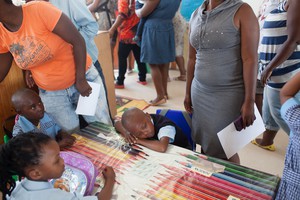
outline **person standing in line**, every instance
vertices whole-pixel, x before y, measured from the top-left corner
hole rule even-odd
[[[156,98],[150,101],[150,105],[155,106],[160,105],[166,103],[166,99],[168,99],[167,85],[168,79],[168,73],[169,63],[175,60],[175,49],[174,30],[172,20],[180,5],[180,0],[152,0],[150,1],[145,1],[144,6],[140,9],[135,11],[138,17],[142,18],[147,16],[147,19],[144,25],[141,43],[141,61],[145,63],[149,63],[151,70],[152,79],[154,83],[156,91]]]
[[[102,68],[98,60],[98,53],[99,55],[98,49],[94,40],[98,32],[99,28],[98,24],[85,4],[85,1],[81,0],[76,0],[72,1],[68,0],[44,0],[49,2],[53,5],[59,9],[70,18],[70,19],[84,39],[85,41],[86,47],[88,54],[92,57],[93,63],[102,79],[103,85],[105,89],[106,99],[108,106],[109,104],[107,97],[107,90],[105,80],[103,73]],[[30,74],[26,74],[26,78],[28,83],[33,83],[33,80]],[[33,87],[30,84],[29,87]],[[30,1],[26,1],[26,3],[28,2]],[[32,81],[29,80],[32,79]],[[28,72],[30,71],[25,71]]]
[[[262,138],[258,138],[252,141],[252,143],[264,149],[268,150],[275,151],[274,139],[280,128],[290,136],[290,130],[280,113],[280,91],[287,81],[288,81],[296,74],[300,71],[300,45],[291,37],[299,37],[291,31],[300,24],[295,22],[293,14],[297,16],[297,13],[289,13],[290,5],[290,1],[284,1],[278,5],[278,8],[274,10],[266,17],[263,29],[262,48],[260,48],[260,59],[262,64],[260,69],[261,73],[261,81],[263,85],[265,85],[263,98],[263,118],[266,130],[264,132]]]
[[[240,116],[241,116],[243,121],[243,129],[252,125],[255,118],[254,111],[255,90],[257,71],[257,51],[259,35],[258,21],[253,11],[249,5],[239,0],[206,0],[193,14],[190,21],[190,35],[189,58],[187,72],[187,76],[186,93],[184,103],[186,111],[193,114],[192,121],[192,137],[195,143],[200,144],[202,148],[202,153],[215,157],[237,163],[241,162],[237,153],[230,158],[227,157],[216,134]]]
[[[92,62],[91,57],[87,54],[84,40],[71,21],[67,16],[48,2],[36,1],[27,3],[19,7],[15,6],[10,0],[0,0],[0,42],[0,81],[3,81],[9,71],[14,60],[19,67],[24,70],[30,70],[32,78],[39,88],[39,94],[43,102],[48,113],[50,113],[59,124],[62,129],[67,132],[71,132],[79,128],[79,119],[75,111],[79,99],[79,95],[88,96],[92,93],[92,89],[87,81],[93,82],[100,85],[100,94],[98,97],[95,116],[83,116],[87,122],[99,121],[108,124],[112,124],[106,99],[105,91],[102,80]]]
[[[141,49],[133,40],[139,22],[139,18],[135,15],[135,1],[133,0],[127,1],[129,0],[118,0],[118,14],[115,22],[109,30],[110,35],[112,38],[115,32],[119,27],[118,34],[119,32],[119,47],[118,51],[119,63],[119,74],[117,80],[115,84],[115,88],[120,89],[124,89],[124,81],[127,68],[127,58],[132,50],[137,64],[139,72],[139,79],[137,82],[143,85],[147,85],[146,78],[146,74],[147,72],[145,63],[140,62],[140,53]]]

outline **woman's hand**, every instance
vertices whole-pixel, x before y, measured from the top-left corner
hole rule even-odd
[[[263,85],[265,85],[270,77],[272,73],[272,69],[271,71],[270,67],[267,66],[262,72],[261,75],[261,79],[260,80]]]
[[[193,111],[193,109],[191,100],[191,96],[189,95],[185,95],[184,104],[185,109],[190,115]]]
[[[25,80],[28,87],[31,88],[35,85],[35,83],[30,70],[25,70]]]
[[[254,101],[250,102],[244,102],[241,109],[241,113],[243,121],[243,129],[244,129],[249,126],[252,125],[255,119],[254,110]]]
[[[85,97],[86,96],[88,97],[92,92],[92,88],[90,86],[87,82],[86,80],[79,80],[81,81],[76,81],[76,87],[80,94]]]

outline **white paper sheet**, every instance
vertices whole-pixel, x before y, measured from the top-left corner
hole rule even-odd
[[[75,113],[83,115],[94,116],[95,115],[98,99],[100,92],[100,84],[91,82],[88,82],[89,84],[92,88],[92,93],[88,96],[90,97],[84,97],[80,95],[77,106]]]
[[[255,107],[255,113],[256,119],[252,125],[241,131],[237,131],[235,128],[234,123],[231,123],[217,134],[227,157],[228,158],[232,157],[232,156],[249,143],[259,135],[265,131],[264,123],[263,122],[258,110],[256,106]]]

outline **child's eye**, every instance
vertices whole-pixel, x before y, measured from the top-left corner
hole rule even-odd
[[[32,106],[31,109],[34,110],[35,110],[36,106]]]

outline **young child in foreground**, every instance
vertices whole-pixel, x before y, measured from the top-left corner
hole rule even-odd
[[[173,143],[173,144],[181,147],[186,148],[191,150],[192,148],[188,141],[187,137],[183,133],[179,127],[173,122],[165,117],[157,114],[151,114],[145,113],[141,110],[134,107],[130,108],[123,113],[121,120],[115,120],[115,126],[116,130],[122,134],[130,144],[139,144],[144,146],[155,151],[162,152],[166,152],[169,143]]]
[[[280,92],[280,96],[282,105],[281,110],[281,115],[288,125],[291,131],[285,159],[285,164],[283,174],[278,192],[275,198],[279,200],[286,199],[300,199],[300,72],[298,72],[291,80],[287,82]]]
[[[44,110],[44,106],[39,95],[31,89],[23,88],[14,93],[11,100],[14,107],[16,111],[19,115],[19,117],[16,122],[13,129],[13,136],[20,134],[31,132],[41,132],[49,136],[57,141],[61,149],[72,146],[75,142],[76,138],[67,133],[63,132],[59,126],[55,121],[52,116],[51,116]]]
[[[8,143],[1,146],[0,155],[0,189],[3,194],[3,199],[6,200],[8,195],[10,200],[74,200],[87,199],[91,200],[96,199],[107,200],[111,199],[113,187],[115,180],[115,175],[114,170],[110,167],[106,167],[102,173],[106,181],[104,186],[100,193],[96,196],[85,196],[87,197],[78,196],[74,193],[67,192],[53,187],[53,185],[47,180],[61,178],[65,168],[64,161],[60,156],[60,150],[57,142],[45,134],[39,133],[28,133],[26,134],[21,134],[11,139]],[[19,177],[25,177],[17,187],[15,181],[12,177],[12,175],[19,175]]]

